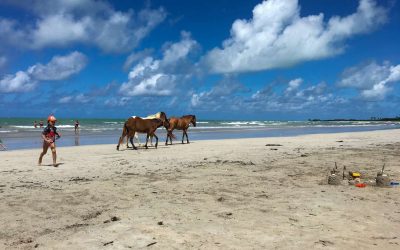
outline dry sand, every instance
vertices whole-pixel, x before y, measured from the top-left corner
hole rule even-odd
[[[340,169],[345,164],[348,170],[359,170],[369,180],[373,180],[378,170],[386,163],[387,173],[396,181],[400,181],[400,130],[381,131],[300,136],[296,137],[195,141],[188,145],[177,144],[167,147],[161,144],[158,149],[148,149],[115,151],[115,145],[102,145],[58,148],[60,166],[56,168],[49,165],[38,167],[36,163],[41,149],[0,152],[0,249],[11,249],[163,249],[400,249],[400,187],[380,188],[368,184],[365,189],[347,185],[335,186],[327,185],[327,175],[336,160]],[[51,164],[51,153],[44,157],[44,164]],[[283,146],[266,146],[266,144],[280,144]]]

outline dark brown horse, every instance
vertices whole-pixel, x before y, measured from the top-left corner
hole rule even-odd
[[[170,139],[170,143],[172,146],[172,137],[175,137],[172,133],[174,129],[181,130],[183,130],[182,141],[182,145],[184,142],[184,137],[186,134],[187,143],[189,143],[187,132],[188,129],[190,124],[193,124],[194,127],[196,127],[196,116],[194,115],[185,115],[180,118],[172,117],[169,120],[169,126],[167,134],[166,145],[168,145],[168,138]]]
[[[147,144],[150,136],[154,136],[156,139],[155,149],[158,145],[158,138],[155,134],[155,132],[159,127],[163,126],[168,129],[169,123],[167,118],[164,112],[161,112],[160,118],[150,119],[143,119],[139,117],[130,117],[124,124],[123,130],[117,146],[117,150],[119,150],[119,147],[123,140],[125,136],[128,136],[132,145],[135,150],[137,149],[133,142],[133,136],[136,132],[143,133],[147,133],[145,148],[148,148]]]

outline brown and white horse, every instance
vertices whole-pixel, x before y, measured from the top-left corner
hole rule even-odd
[[[191,123],[195,128],[196,126],[196,116],[194,115],[185,115],[180,118],[172,117],[168,119],[169,123],[169,125],[166,142],[165,145],[168,145],[168,138],[170,139],[170,143],[172,146],[172,139],[174,136],[172,133],[174,129],[181,130],[183,131],[182,140],[182,145],[184,142],[184,137],[186,134],[187,143],[189,143],[187,132],[188,128]]]
[[[140,117],[143,119],[156,119],[154,118],[165,120],[163,119],[167,119],[165,113],[163,112],[158,112],[158,113],[146,116],[147,117]],[[141,144],[139,139],[138,132],[136,132],[133,136],[133,138],[129,135],[127,135],[126,142],[126,147],[129,148],[129,141],[131,141],[133,139],[136,139],[136,141],[139,145],[140,146]],[[153,136],[150,136],[150,146],[153,146]],[[137,116],[133,116],[131,117],[135,117]]]
[[[135,150],[137,149],[133,142],[133,137],[136,132],[143,133],[147,133],[145,148],[148,148],[147,144],[150,136],[154,136],[156,139],[155,149],[158,145],[158,137],[154,134],[158,127],[164,126],[167,130],[169,126],[169,122],[164,112],[161,111],[160,118],[150,119],[143,119],[139,117],[130,117],[124,124],[123,130],[117,146],[117,150],[119,150],[119,147],[123,140],[126,135],[129,139],[132,145]]]

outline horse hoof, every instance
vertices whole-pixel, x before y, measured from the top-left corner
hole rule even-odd
[[[133,147],[133,150],[137,150],[137,147]]]
[[[116,150],[119,151],[119,147],[117,145]]]

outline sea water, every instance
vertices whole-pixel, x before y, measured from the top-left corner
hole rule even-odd
[[[255,120],[251,121],[235,120],[198,120],[196,127],[190,126],[188,134],[191,141],[211,139],[224,139],[245,138],[268,137],[293,136],[308,134],[348,132],[380,130],[389,129],[400,129],[400,122],[376,121],[275,121]],[[62,137],[56,142],[57,146],[74,146],[98,144],[117,144],[119,137],[121,136],[124,119],[79,119],[80,125],[79,133],[75,134],[74,127],[75,119],[58,119],[56,126]],[[29,148],[40,148],[42,144],[41,134],[44,128],[35,128],[32,123],[36,120],[39,125],[40,119],[30,118],[0,118],[0,138],[9,150]],[[159,143],[165,143],[166,135],[166,130],[163,128],[159,128],[156,133],[159,137]],[[181,142],[182,132],[175,130],[176,140]],[[142,143],[145,141],[145,135],[141,135],[140,139]]]

